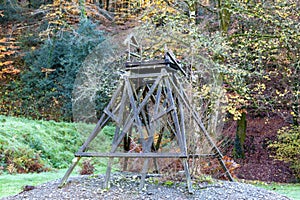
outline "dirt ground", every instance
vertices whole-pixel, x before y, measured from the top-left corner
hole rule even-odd
[[[275,116],[267,119],[261,118],[249,118],[247,121],[247,136],[245,142],[245,159],[238,159],[234,160],[241,166],[234,172],[238,178],[250,180],[259,180],[267,182],[284,182],[282,183],[294,182],[295,178],[288,164],[281,161],[275,160],[272,157],[273,152],[267,147],[270,141],[276,140],[277,130],[284,126],[288,125],[288,122],[278,117]],[[227,125],[223,134],[232,140],[230,141],[234,141],[234,136],[236,128],[236,124],[234,122]],[[226,149],[222,149],[225,155],[232,156],[233,142]]]

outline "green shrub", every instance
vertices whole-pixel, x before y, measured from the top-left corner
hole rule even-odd
[[[94,48],[104,40],[103,33],[95,28],[95,24],[94,24],[88,20],[84,20],[79,23],[77,30],[71,31],[63,31],[60,35],[45,41],[41,47],[30,53],[25,56],[25,62],[31,69],[20,77],[23,84],[22,91],[19,95],[23,100],[22,107],[28,109],[24,112],[25,116],[32,115],[35,117],[40,118],[54,119],[59,118],[59,120],[72,120],[72,101],[71,103],[73,86],[77,73],[86,57],[91,53]]]
[[[103,134],[110,139],[113,139],[115,132],[115,127],[111,126],[106,126],[102,131]]]
[[[269,148],[275,149],[275,153],[276,153],[274,157],[279,160],[286,161],[284,162],[289,162],[294,173],[297,179],[300,181],[300,126],[293,126],[291,127],[285,127],[281,128],[278,132],[277,140],[273,142],[273,143],[269,145]]]
[[[13,1],[3,2],[3,0],[1,1],[0,2],[0,10],[3,11],[3,16],[0,17],[0,22],[1,24],[5,24],[11,21],[18,22],[24,20],[24,16],[22,14],[23,9],[19,6],[18,6],[16,1],[12,0]]]

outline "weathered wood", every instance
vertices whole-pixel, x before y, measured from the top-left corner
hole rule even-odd
[[[141,57],[140,55],[136,53],[130,52],[130,55],[138,58],[142,58]]]
[[[154,83],[151,87],[149,91],[143,100],[140,104],[137,110],[137,112],[140,112],[146,104],[151,96],[164,75],[165,74],[163,74],[156,78],[156,79]],[[124,128],[118,140],[117,145],[119,145],[124,136],[129,129],[132,124],[134,120],[134,118],[130,116],[132,115],[131,113],[129,117],[128,115],[128,120],[126,124],[125,122]],[[112,148],[117,148],[117,146],[113,146]]]
[[[74,162],[73,161],[70,167],[69,167],[63,178],[62,178],[58,187],[60,188],[64,186],[65,185],[67,180],[74,169],[76,165],[77,165],[80,160],[80,157],[76,157],[78,158],[73,158],[75,159]]]
[[[131,113],[130,116],[126,119],[127,123],[125,125],[124,123],[124,128],[113,143],[112,146],[111,153],[114,153],[127,132],[131,127],[131,126],[134,121],[134,115],[133,117]],[[157,77],[154,83],[150,89],[150,90],[139,106],[136,110],[137,113],[141,112],[141,110],[146,104],[149,99],[153,93],[155,89],[161,80],[162,79],[162,75],[158,77]],[[113,156],[111,156],[109,160],[107,169],[106,174],[105,183],[105,187],[108,188],[109,186],[111,169],[111,165],[113,160]],[[131,89],[131,85],[128,80],[127,82],[126,79],[129,77],[125,77],[125,82],[126,91],[129,92],[129,97],[133,95],[130,95],[132,91]],[[92,157],[98,157],[96,156],[89,156]],[[133,101],[132,105],[135,105]],[[83,155],[84,155],[84,153],[80,154]],[[108,157],[110,156],[105,156]]]
[[[142,111],[144,107],[140,110],[138,112],[137,106],[135,102],[134,96],[130,82],[128,79],[125,79],[125,85],[127,89],[128,94],[131,107],[133,111],[134,119],[137,124],[137,128],[140,135],[140,139],[143,147],[144,147],[144,136],[143,132],[142,127],[143,126],[140,118],[139,117],[140,112]]]
[[[156,144],[153,144],[153,151],[155,152],[160,148],[161,140],[162,142],[163,132],[165,128],[163,126],[161,130],[158,134],[159,134],[157,140]]]
[[[119,152],[113,153],[109,153],[91,152],[82,152],[74,154],[77,157],[99,157],[118,158],[122,157],[127,158],[191,158],[210,157],[215,157],[218,155],[214,154],[191,154],[185,155],[181,153],[159,153],[155,152],[145,153],[133,153],[129,152],[125,153]]]
[[[132,46],[136,48],[136,49],[140,48],[138,44],[134,43],[130,43],[130,46]]]
[[[106,173],[104,187],[108,189],[109,187],[110,189],[110,181],[111,171],[113,160],[114,157],[110,157],[108,161]]]
[[[153,116],[152,120],[150,121],[153,122],[159,119],[175,109],[175,106],[173,105],[171,106],[164,111],[157,114]]]
[[[142,190],[144,188],[145,184],[145,180],[149,167],[149,158],[146,158],[144,162],[143,168],[141,174],[141,181],[139,186],[139,190]]]
[[[167,58],[165,59],[170,59],[170,61],[168,62],[172,68],[173,68],[180,71],[186,78],[187,76],[187,74],[186,73],[178,62],[174,55],[171,51],[167,51],[169,52],[166,52],[166,56]]]
[[[179,112],[180,118],[180,125],[182,132],[181,136],[182,136],[183,146],[185,149],[184,148],[184,153],[187,154],[187,147],[186,136],[185,129],[186,131],[185,124],[185,118],[183,105],[180,99],[178,101]]]
[[[82,146],[79,150],[79,152],[81,152],[85,151],[85,150],[92,140],[98,135],[102,128],[103,127],[105,126],[110,118],[104,113],[101,117],[93,131],[89,136]]]
[[[126,115],[125,110],[125,108],[127,103],[126,103],[128,100],[125,86],[123,89],[123,91],[122,98],[120,102],[121,106],[118,114],[118,118],[117,121],[121,123],[120,124],[122,123],[125,113]]]
[[[118,139],[121,132],[121,129],[118,125],[115,130],[115,131],[112,143],[114,145]]]
[[[191,178],[188,165],[187,160],[188,159],[183,159],[182,162],[183,164],[186,177],[187,181],[186,179],[187,182],[188,188],[189,193],[191,194],[195,193],[193,191],[191,180]]]
[[[105,179],[104,186],[106,188],[110,188],[110,182],[111,170],[114,157],[109,157],[108,163],[107,166]],[[115,131],[115,134],[113,140],[112,145],[113,147],[118,139],[118,137],[120,133],[121,128],[117,127]],[[110,152],[111,154],[115,153],[116,149],[117,148],[112,148]],[[86,157],[88,157],[87,155]],[[93,157],[95,157],[94,155]],[[75,155],[76,157],[76,154]]]
[[[124,87],[124,80],[121,81],[121,82],[114,93],[110,101],[106,107],[109,111],[110,110],[112,105],[114,104],[117,99],[117,96],[119,96],[121,91]]]
[[[160,73],[153,73],[145,74],[139,73],[141,74],[133,74],[128,76],[129,79],[137,79],[152,78],[156,78],[161,75],[163,75]],[[168,75],[166,74],[164,74],[164,75]]]
[[[165,60],[161,59],[162,60],[154,60],[148,61],[132,62],[127,62],[125,63],[125,67],[128,69],[133,67],[146,66],[154,66],[161,65],[162,67],[165,66],[166,63]]]
[[[106,108],[102,111],[105,113],[113,120],[119,125],[120,125],[119,117],[114,114],[111,112]]]
[[[123,141],[124,139],[124,152],[128,153],[130,150],[131,139],[132,131],[132,126],[127,134],[125,134]],[[127,169],[128,163],[128,159],[129,159],[127,156],[125,159],[124,157],[123,171],[126,171]]]
[[[112,153],[108,153],[90,152],[82,152],[80,153],[76,153],[75,156],[78,157],[107,157],[112,158],[116,157],[141,158],[188,158],[188,156],[180,153],[151,153],[153,152],[145,153],[124,153],[120,152]]]
[[[187,95],[183,92],[182,94],[181,91],[184,91],[181,85],[179,90],[177,86],[176,86],[174,82],[170,79],[170,81],[174,88],[177,93],[178,96],[182,101],[185,105],[185,106],[192,114],[193,118],[196,122],[204,135],[218,156],[220,163],[225,171],[225,172],[227,176],[230,181],[234,181],[234,180],[226,166],[222,159],[223,157],[223,156],[219,149],[215,144],[209,134],[205,128],[203,123],[202,123],[201,119],[196,111],[192,109],[192,108],[185,97],[187,97]],[[177,82],[179,82],[178,79]]]
[[[177,112],[178,111],[173,109],[171,112],[173,123],[174,121],[175,132],[179,145],[180,148],[183,153],[184,151],[184,144],[182,140],[182,133],[181,129],[179,125],[179,121],[177,113]],[[175,106],[175,102],[173,96],[170,83],[169,82],[169,78],[164,78],[165,86],[166,84],[167,93],[167,97],[169,102],[171,106]]]
[[[127,42],[128,49],[127,50],[128,56],[128,60],[131,61],[131,56],[137,57],[141,59],[142,55],[142,48],[138,43],[134,35],[132,35],[127,39],[128,40],[124,42],[126,43]],[[131,47],[134,47],[134,49],[137,53],[131,51]]]
[[[146,177],[149,167],[149,162],[150,158],[154,160],[155,169],[158,171],[157,158],[177,158],[181,159],[183,164],[187,182],[188,190],[191,194],[193,192],[190,173],[189,171],[188,160],[203,157],[217,157],[227,176],[231,180],[233,180],[231,175],[222,159],[223,155],[215,144],[205,128],[198,113],[192,107],[182,85],[175,72],[179,71],[186,76],[186,74],[171,52],[166,53],[165,60],[159,60],[135,62],[126,63],[126,74],[122,76],[122,80],[100,119],[94,129],[77,153],[75,153],[76,159],[62,179],[61,185],[67,180],[72,171],[79,161],[81,157],[105,157],[109,158],[105,179],[105,187],[109,188],[112,165],[114,158],[124,158],[123,170],[127,170],[127,163],[129,158],[144,158],[144,164],[141,173],[141,178],[140,191],[144,186]],[[191,113],[193,119],[199,127],[207,140],[212,147],[212,154],[188,154],[188,150],[186,138],[186,124],[185,112]],[[87,152],[86,150],[90,143],[99,133],[109,120],[113,121],[117,125],[113,139],[111,149],[109,153],[93,152]],[[163,136],[166,132],[170,133],[170,139],[175,138],[180,149],[180,153],[161,153],[157,152],[160,147]],[[138,153],[130,152],[131,134],[135,134],[136,130],[139,141],[142,145],[142,151]],[[124,152],[116,152],[123,139],[124,143]],[[138,42],[131,40],[128,45],[137,48],[139,47]],[[155,145],[154,138],[155,134],[159,134]],[[129,51],[129,59],[131,54]]]

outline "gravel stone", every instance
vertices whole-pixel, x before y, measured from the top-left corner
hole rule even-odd
[[[61,199],[72,199],[76,200],[81,199],[94,199],[117,200],[139,199],[150,200],[166,200],[171,198],[173,200],[182,200],[186,199],[197,200],[218,200],[222,199],[235,200],[288,200],[289,198],[274,192],[259,188],[249,184],[217,180],[210,184],[208,183],[193,183],[194,189],[194,194],[189,194],[186,188],[186,184],[174,182],[175,184],[171,186],[164,186],[162,182],[155,184],[150,179],[146,179],[146,188],[141,191],[138,191],[140,181],[138,176],[127,173],[113,173],[111,179],[111,186],[109,190],[103,189],[102,188],[104,184],[104,175],[90,176],[86,176],[72,177],[63,188],[58,188],[60,180],[53,181],[37,186],[34,190],[25,191],[13,196],[2,198],[2,200],[20,200]]]

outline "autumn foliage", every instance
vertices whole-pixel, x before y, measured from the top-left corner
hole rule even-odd
[[[299,164],[289,156],[292,155],[298,159],[297,151],[300,104],[300,38],[299,33],[300,13],[298,0],[280,1],[264,1],[202,0],[198,1],[162,0],[71,1],[56,0],[52,1],[39,1],[35,0],[9,1],[1,0],[0,5],[0,113],[6,115],[23,116],[38,119],[47,119],[72,121],[72,92],[74,80],[85,57],[108,36],[115,36],[134,32],[142,38],[144,59],[162,58],[165,46],[172,49],[189,71],[192,94],[196,109],[200,112],[206,126],[210,126],[214,118],[217,125],[224,123],[233,124],[241,120],[250,121],[256,118],[267,121],[274,116],[292,127],[288,129],[275,126],[278,137],[269,138],[276,153],[275,158],[289,162],[299,175]],[[252,135],[244,133],[237,140],[245,151],[250,151]],[[109,99],[109,89],[102,94],[101,105],[97,109],[98,114]],[[238,166],[231,158],[223,157],[230,170],[234,171]],[[209,166],[204,167],[205,172],[222,170],[212,161]],[[12,160],[9,165],[12,171],[20,170]],[[212,132],[222,133],[222,130],[211,128]],[[27,170],[35,163],[34,158],[28,165]],[[238,135],[236,126],[231,134]],[[131,146],[135,151],[142,151],[137,147]],[[224,118],[212,117],[218,115],[224,116]],[[111,48],[104,46],[101,51]],[[105,76],[112,74],[107,70]],[[106,84],[104,88],[114,87]],[[244,127],[244,131],[253,131]],[[119,38],[116,43],[121,43]],[[250,154],[246,152],[246,158]]]
[[[16,68],[15,69],[14,62],[12,59],[13,57],[20,48],[14,38],[3,38],[1,39],[0,40],[0,53],[1,51],[0,58],[0,81],[5,81],[3,80],[8,79],[11,77],[20,73],[20,70]]]

